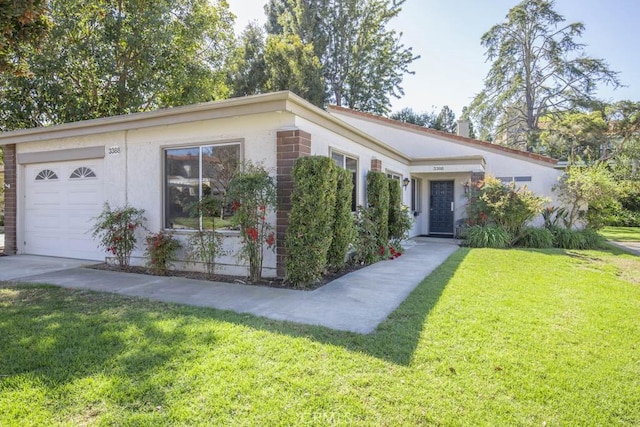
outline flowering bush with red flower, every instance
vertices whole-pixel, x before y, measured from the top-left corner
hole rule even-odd
[[[151,233],[147,235],[145,240],[146,244],[145,257],[147,257],[147,265],[153,274],[162,275],[166,275],[176,259],[176,252],[183,246],[173,236],[171,232],[161,231],[157,233]]]
[[[231,180],[229,193],[233,201],[232,206],[235,213],[233,220],[240,228],[243,246],[239,256],[249,262],[249,280],[255,283],[261,279],[264,254],[264,248],[275,249],[275,234],[267,220],[267,215],[269,211],[275,210],[276,200],[276,188],[275,181],[262,166],[257,166],[249,163]]]
[[[137,229],[143,226],[145,219],[143,215],[144,210],[138,209],[128,206],[120,207],[112,209],[108,203],[105,203],[103,211],[98,217],[94,218],[95,222],[92,230],[92,237],[99,240],[98,245],[113,255],[116,259],[120,268],[128,268],[130,264],[130,259],[131,253],[135,247],[137,241],[136,234]]]

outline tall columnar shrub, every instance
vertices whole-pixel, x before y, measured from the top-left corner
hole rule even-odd
[[[331,245],[336,201],[336,167],[334,161],[329,157],[312,156],[296,159],[292,173],[293,183],[292,204],[289,225],[286,235],[285,245],[287,254],[286,263],[286,280],[298,287],[306,287],[318,279],[325,270],[327,263],[327,254]]]
[[[355,229],[354,220],[351,209],[351,201],[353,186],[352,173],[344,169],[336,168],[336,176],[337,180],[336,185],[336,199],[334,217],[334,221],[331,245],[327,256],[327,260],[329,267],[335,270],[339,270],[344,267],[346,256],[350,246],[354,242],[355,236]]]
[[[103,210],[99,216],[95,218],[95,222],[92,230],[92,237],[99,239],[99,245],[116,257],[118,264],[120,268],[127,268],[130,264],[130,257],[137,241],[136,234],[136,230],[142,226],[145,221],[144,215],[144,210],[135,208],[130,206],[111,208],[109,204],[105,203]]]
[[[388,226],[388,235],[390,239],[397,242],[403,239],[406,232],[405,227],[406,220],[404,219],[405,214],[403,211],[401,186],[399,180],[388,178],[389,192],[389,203]]]
[[[253,283],[261,280],[265,246],[270,249],[275,248],[275,234],[266,216],[275,210],[276,204],[276,186],[275,181],[263,167],[250,164],[246,164],[243,171],[236,174],[230,183],[229,194],[233,202],[232,206],[235,213],[233,219],[235,223],[239,225],[243,244],[240,257],[249,262],[249,278]]]
[[[389,187],[387,175],[381,172],[369,171],[367,175],[367,198],[368,206],[373,209],[373,217],[376,222],[377,234],[377,242],[379,246],[387,248],[389,237],[388,221],[389,217]]]

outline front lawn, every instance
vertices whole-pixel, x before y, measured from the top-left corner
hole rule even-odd
[[[599,233],[608,240],[626,242],[640,242],[640,227],[604,227]]]
[[[615,251],[503,250],[461,248],[419,286],[376,332],[367,336],[281,322],[228,312],[166,304],[104,294],[47,287],[0,287],[0,425],[281,425],[640,425],[640,411],[640,258]]]

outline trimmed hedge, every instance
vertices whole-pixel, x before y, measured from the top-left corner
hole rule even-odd
[[[354,220],[351,209],[351,200],[353,187],[352,174],[350,171],[344,169],[336,168],[337,181],[333,231],[332,235],[333,237],[327,256],[327,260],[329,267],[336,271],[342,269],[345,264],[345,260],[350,246],[353,242],[355,238],[355,229]]]
[[[367,196],[368,206],[373,209],[373,218],[376,223],[377,233],[377,241],[378,245],[386,248],[388,244],[389,238],[388,220],[389,216],[389,186],[386,174],[379,172],[369,171],[367,175]]]
[[[285,239],[285,245],[287,253],[286,264],[286,280],[298,287],[306,287],[320,278],[327,264],[327,255],[331,245],[336,201],[336,186],[337,176],[335,163],[331,158],[318,156],[301,157],[295,161],[292,173],[293,182],[292,205],[289,224]]]
[[[402,206],[402,192],[400,182],[394,179],[388,178],[389,192],[389,202],[388,225],[388,237],[393,240],[400,241],[404,236],[404,226]]]

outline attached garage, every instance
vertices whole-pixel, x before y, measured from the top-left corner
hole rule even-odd
[[[102,211],[104,200],[103,159],[90,159],[88,160],[27,164],[24,168],[24,174],[23,247],[26,254],[98,260],[104,260],[104,252],[98,249],[96,242],[92,239],[90,230],[95,217]]]

